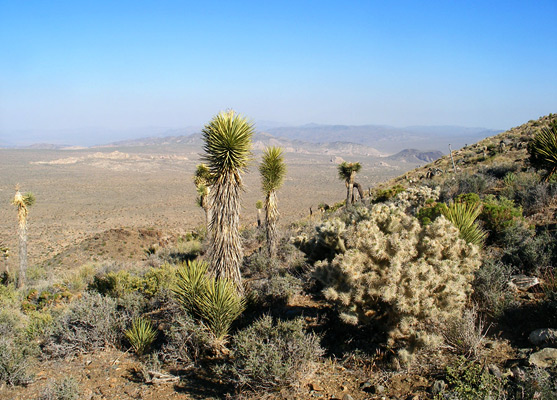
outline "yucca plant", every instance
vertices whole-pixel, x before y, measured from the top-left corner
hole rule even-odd
[[[194,183],[196,187],[198,196],[198,203],[203,209],[205,213],[207,233],[209,234],[210,231],[211,215],[210,194],[211,186],[213,183],[213,177],[208,166],[204,164],[198,164],[196,167],[196,171],[194,175]]]
[[[354,196],[353,194],[354,182],[356,174],[361,170],[361,165],[359,162],[351,163],[343,162],[338,165],[338,175],[339,179],[344,181],[347,189],[346,208],[353,203]]]
[[[218,342],[222,342],[227,334],[233,321],[242,313],[245,307],[245,302],[243,298],[238,292],[234,283],[224,278],[216,278],[208,274],[208,264],[202,261],[191,261],[182,265],[177,272],[177,279],[173,291],[178,302],[193,316],[202,320],[214,335]]]
[[[35,202],[35,196],[31,193],[21,194],[19,187],[16,187],[16,193],[12,202],[13,205],[17,207],[19,226],[18,224],[19,248],[19,264],[20,262],[19,276],[17,282],[17,287],[22,288],[26,283],[26,274],[28,262],[27,257],[27,228],[28,208],[32,206]]]
[[[218,343],[223,343],[229,331],[232,324],[241,314],[245,308],[245,299],[237,291],[234,283],[226,279],[217,279],[212,277],[207,280],[207,284],[205,290],[201,292],[198,301],[198,307],[200,316],[209,329],[214,335]]]
[[[536,134],[528,146],[528,151],[530,155],[530,162],[536,169],[544,169],[547,171],[543,179],[545,181],[549,181],[553,175],[557,172],[557,121],[554,121],[549,127],[540,129],[542,130]]]
[[[237,285],[238,290],[242,292],[240,267],[243,256],[239,232],[240,195],[243,185],[241,175],[246,168],[251,157],[251,139],[254,132],[254,126],[243,117],[232,111],[218,113],[202,130],[202,137],[205,142],[204,147],[205,154],[203,158],[207,164],[214,179],[211,192],[211,205],[212,209],[211,224],[211,235],[209,241],[208,254],[211,272],[217,277],[229,279]]]
[[[275,258],[277,254],[278,240],[277,224],[279,216],[277,201],[277,190],[282,186],[286,172],[286,167],[283,155],[283,150],[278,147],[267,147],[263,154],[262,162],[259,168],[262,182],[262,188],[265,195],[265,215],[267,243],[267,247],[268,253],[271,258]]]
[[[151,321],[139,317],[133,320],[131,328],[125,331],[125,335],[131,345],[138,356],[143,355],[150,347],[156,338],[157,332],[152,326]]]
[[[177,270],[177,277],[175,285],[172,290],[178,302],[191,314],[195,316],[199,316],[199,299],[202,293],[206,290],[208,278],[208,264],[203,261],[192,260],[182,264]]]
[[[441,210],[442,214],[458,228],[460,232],[460,237],[468,243],[472,243],[481,247],[487,236],[487,232],[485,231],[475,222],[482,210],[481,205],[477,203],[463,202],[453,202]]]

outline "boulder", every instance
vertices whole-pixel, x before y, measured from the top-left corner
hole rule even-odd
[[[548,368],[557,365],[557,348],[545,348],[530,355],[529,360],[530,365],[535,366],[541,368]]]
[[[531,332],[528,338],[531,343],[536,346],[545,345],[553,345],[557,344],[557,329],[545,328],[541,329],[538,329]]]

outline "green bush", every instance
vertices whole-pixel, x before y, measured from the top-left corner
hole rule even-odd
[[[479,218],[484,223],[484,227],[490,232],[491,241],[497,241],[505,229],[515,226],[523,219],[521,207],[516,207],[513,201],[501,196],[498,200],[494,195],[487,195],[483,202],[483,208]]]
[[[422,208],[420,208],[416,216],[420,223],[425,226],[430,224],[437,218],[442,215],[443,211],[447,209],[446,203],[431,201],[426,203]]]
[[[446,367],[446,377],[449,384],[448,398],[462,400],[495,399],[502,398],[504,392],[503,390],[505,382],[492,375],[478,363],[473,361],[468,361],[461,356],[453,365]]]
[[[323,352],[319,345],[319,340],[314,334],[304,334],[302,319],[283,321],[278,320],[274,323],[270,316],[265,316],[247,328],[240,331],[231,338],[231,365],[224,369],[225,376],[231,379],[237,387],[247,387],[257,392],[263,390],[275,390],[286,387],[298,387],[315,370],[315,362],[319,359]]]
[[[407,189],[403,186],[399,184],[398,184],[394,186],[386,189],[381,189],[376,191],[373,201],[373,203],[378,203],[385,202],[393,198],[399,194]]]

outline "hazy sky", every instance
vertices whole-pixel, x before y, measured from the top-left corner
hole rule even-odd
[[[557,1],[304,1],[140,1],[36,1],[0,0],[0,139],[18,129],[51,130],[100,127],[112,130],[151,126],[176,128],[204,124],[218,111],[231,107],[255,120],[297,124],[313,122],[327,124],[458,125],[505,129],[557,110]]]

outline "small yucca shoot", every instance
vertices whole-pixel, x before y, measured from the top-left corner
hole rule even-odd
[[[194,260],[183,264],[177,271],[177,279],[173,292],[175,295],[178,302],[192,315],[199,316],[199,306],[198,299],[202,293],[206,290],[208,278],[207,277],[208,266],[207,262]]]
[[[215,336],[218,341],[222,341],[228,333],[233,321],[236,320],[245,309],[245,301],[243,297],[239,295],[235,285],[231,280],[210,278],[207,283],[206,290],[201,293],[199,299],[199,311],[201,317]]]
[[[155,339],[157,335],[156,330],[152,327],[151,322],[140,317],[133,320],[131,328],[125,331],[125,335],[133,348],[137,355],[141,356],[148,350]]]
[[[461,238],[470,243],[480,246],[482,246],[488,234],[475,222],[481,211],[481,205],[476,203],[458,202],[451,203],[447,208],[442,210],[443,215],[459,229]]]

